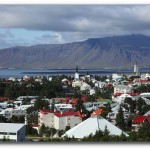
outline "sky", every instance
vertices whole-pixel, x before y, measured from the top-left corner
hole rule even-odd
[[[1,4],[0,7],[0,49],[5,48],[16,46],[27,46],[39,44],[59,44],[77,41],[82,41],[89,38],[94,37],[103,37],[120,35],[139,34],[150,35],[150,4],[142,5],[105,5],[100,4],[98,5],[54,5],[50,4],[44,5],[10,5],[12,4],[7,5]]]

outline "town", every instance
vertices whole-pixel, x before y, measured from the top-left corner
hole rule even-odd
[[[89,141],[91,142],[126,141],[143,142],[150,141],[150,73],[140,73],[137,65],[134,65],[133,72],[129,73],[119,73],[121,72],[114,73],[110,76],[100,76],[96,75],[94,76],[87,73],[86,75],[80,75],[78,65],[76,67],[74,76],[61,75],[51,76],[43,76],[31,77],[25,76],[22,78],[16,78],[0,79],[0,142],[64,142],[68,141],[85,142]]]

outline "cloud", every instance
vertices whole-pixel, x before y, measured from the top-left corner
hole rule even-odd
[[[12,5],[5,6],[1,5],[0,8],[0,20],[2,20],[0,27],[9,28],[20,28],[36,30],[43,30],[61,32],[93,32],[109,32],[109,30],[113,30],[113,28],[124,31],[133,30],[134,26],[136,31],[138,29],[142,30],[145,26],[149,31],[148,25],[150,24],[150,20],[148,17],[150,14],[150,5],[112,5],[55,5],[24,5],[26,6],[20,5],[16,6]]]
[[[55,44],[53,43],[59,44],[64,42],[62,35],[58,33],[52,33],[50,34],[45,34],[41,36],[36,37],[35,39],[35,43],[42,44]]]
[[[35,37],[32,42],[33,43],[59,43],[75,41],[83,40],[92,37],[101,37],[117,35],[134,34],[141,34],[150,35],[150,5],[145,5],[0,5],[0,18],[1,22],[0,24],[0,28],[8,29],[24,29],[30,31],[43,31],[43,34]],[[44,33],[48,31],[50,33]]]

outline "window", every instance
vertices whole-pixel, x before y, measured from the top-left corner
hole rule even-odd
[[[9,133],[9,135],[16,135],[16,133]]]

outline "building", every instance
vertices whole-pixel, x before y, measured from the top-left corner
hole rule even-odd
[[[114,93],[125,93],[132,92],[132,88],[133,89],[131,86],[123,85],[117,85],[115,86],[114,87]]]
[[[39,97],[37,96],[20,96],[15,100],[20,101],[22,101],[27,99],[31,99],[29,100],[33,99],[37,99]]]
[[[76,126],[72,128],[66,132],[65,133],[62,137],[66,137],[70,138],[75,137],[73,138],[81,139],[90,135],[90,134],[94,134],[93,135],[99,130],[104,131],[107,126],[107,130],[108,129],[110,133],[108,134],[112,135],[116,135],[120,136],[122,133],[126,136],[130,136],[124,132],[120,129],[102,117],[100,115],[97,119],[97,116],[92,116],[94,117],[91,117],[82,122]]]
[[[134,66],[134,71],[135,75],[138,75],[138,67],[136,63]]]
[[[5,117],[5,118],[9,119],[13,116],[20,117],[21,116],[25,116],[26,114],[26,110],[15,109],[11,108],[7,108],[3,110],[0,112],[0,115]]]
[[[12,123],[0,123],[0,139],[3,140],[4,138],[10,140],[10,141],[14,141],[18,142],[25,141],[25,126],[24,124]]]
[[[90,90],[91,88],[92,87],[85,82],[82,82],[81,86],[80,87],[80,88],[81,91]]]
[[[73,111],[73,108],[71,104],[55,104],[55,107],[56,111],[60,111],[64,112],[69,110],[72,109]]]
[[[44,110],[40,110],[38,116],[38,127],[40,128],[42,125],[43,123],[46,127],[47,126],[51,128],[54,128],[58,130],[65,130],[66,126],[70,126],[70,128],[74,127],[75,126],[81,122],[82,122],[82,120],[79,113],[77,112],[72,111],[74,110],[69,110],[66,112],[55,112],[50,110],[42,109]]]
[[[78,81],[79,77],[78,65],[76,66],[75,79],[77,79]]]
[[[138,115],[134,117],[132,121],[132,127],[134,131],[138,131],[140,127],[141,127],[144,122],[149,122],[150,124],[150,115],[145,116],[141,115]]]

